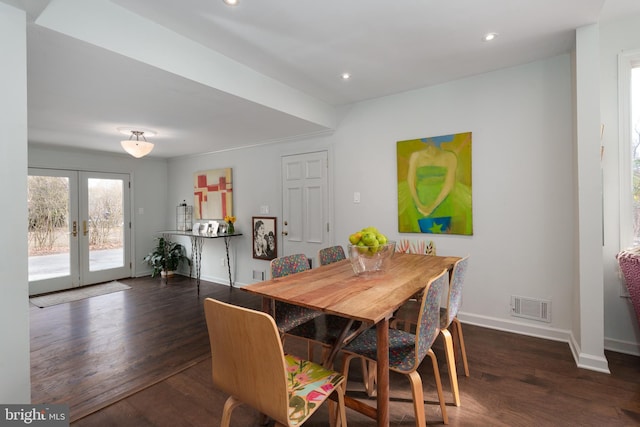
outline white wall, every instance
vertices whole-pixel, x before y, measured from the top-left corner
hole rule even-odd
[[[0,403],[30,403],[30,371],[27,251],[27,190],[26,185],[27,157],[27,93],[26,70],[26,17],[24,12],[0,3],[0,51],[2,55],[2,65],[0,69],[0,142],[0,182],[2,187],[3,207],[0,211],[0,221],[3,225],[3,246],[2,257],[4,261],[3,282],[0,289]]]
[[[606,348],[638,355],[640,354],[640,331],[633,308],[629,300],[621,297],[622,282],[619,276],[615,255],[622,249],[619,234],[619,204],[620,178],[618,172],[619,148],[618,81],[618,54],[623,50],[631,50],[640,49],[640,17],[636,16],[613,22],[602,24],[600,28],[601,108],[601,118],[605,128],[603,143],[605,150],[603,165],[604,234],[605,238],[603,251],[605,318],[604,322],[606,342]]]
[[[464,291],[463,320],[488,326],[569,341],[572,324],[571,309],[575,257],[574,198],[571,61],[568,54],[549,59],[441,85],[356,104],[346,108],[335,134],[320,138],[187,158],[169,160],[169,200],[175,213],[175,205],[192,194],[192,174],[198,170],[232,166],[234,183],[234,210],[240,231],[249,231],[251,215],[258,215],[260,204],[270,204],[272,215],[280,218],[279,171],[280,155],[295,152],[306,152],[323,147],[330,150],[333,164],[335,220],[335,242],[346,246],[349,233],[366,226],[375,225],[391,238],[413,237],[397,233],[396,141],[468,131],[473,133],[473,172],[474,236],[424,235],[435,240],[438,254],[471,255],[468,277]],[[510,295],[549,299],[552,303],[552,324],[510,317]],[[252,283],[252,269],[269,267],[266,262],[251,259],[251,234],[236,241],[238,284]],[[203,258],[202,277],[208,279],[225,278],[226,272],[219,264],[224,245],[207,242]],[[353,191],[361,192],[361,204],[352,204]]]

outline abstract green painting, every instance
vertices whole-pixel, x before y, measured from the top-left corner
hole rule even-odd
[[[397,142],[398,217],[398,231],[402,233],[422,233],[473,235],[472,206],[472,162],[471,149],[472,133],[468,132],[455,134],[401,141]]]

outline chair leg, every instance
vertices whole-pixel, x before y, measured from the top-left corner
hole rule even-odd
[[[335,392],[337,393],[338,401],[338,410],[337,415],[333,407],[333,401],[329,398],[330,427],[347,427],[346,417],[346,413],[344,397],[345,389],[345,381],[336,387]]]
[[[453,322],[452,322],[455,326],[459,343],[460,350],[462,357],[465,375],[465,376],[469,377],[469,371],[466,352],[463,335],[461,323],[457,317],[454,317]]]
[[[229,427],[230,423],[231,415],[232,411],[238,406],[243,403],[231,395],[226,401],[223,408],[223,412],[220,425],[222,427]]]
[[[348,381],[349,365],[351,361],[354,357],[358,357],[360,359],[364,385],[366,393],[370,397],[375,396],[377,392],[376,385],[376,378],[377,366],[376,362],[370,361],[354,354],[344,354],[343,361],[342,374],[345,378],[345,391],[346,389],[346,382]]]
[[[362,366],[364,378],[363,377],[366,392],[369,397],[375,397],[377,394],[377,389],[376,385],[377,381],[377,363],[373,361],[367,360],[362,357]]]
[[[328,359],[331,353],[331,347],[323,345],[321,347],[321,363],[323,366],[327,366]]]
[[[421,378],[417,371],[413,371],[407,375],[410,380],[413,400],[415,419],[416,427],[422,427],[426,425],[426,420],[424,406],[424,398]]]
[[[307,340],[307,360],[312,361],[314,360],[313,355],[314,357],[314,344],[311,340]]]
[[[432,363],[436,385],[438,397],[443,418],[443,423],[448,425],[448,416],[446,410],[446,405],[443,392],[442,390],[441,377],[440,377],[438,364],[436,356],[432,349],[429,349],[428,354],[432,361]]]
[[[447,364],[449,375],[452,391],[455,406],[460,406],[460,400],[456,368],[455,356],[452,337],[450,332],[445,328],[440,331],[443,337],[445,345],[445,351]]]

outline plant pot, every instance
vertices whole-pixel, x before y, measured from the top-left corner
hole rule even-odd
[[[175,273],[173,270],[166,271],[162,270],[164,271],[161,271],[161,277],[173,277]]]

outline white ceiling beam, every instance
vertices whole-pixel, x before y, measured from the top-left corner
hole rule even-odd
[[[330,129],[335,129],[337,118],[335,107],[321,101],[203,46],[160,25],[106,0],[53,0],[34,22],[39,25],[183,77],[224,92]]]

